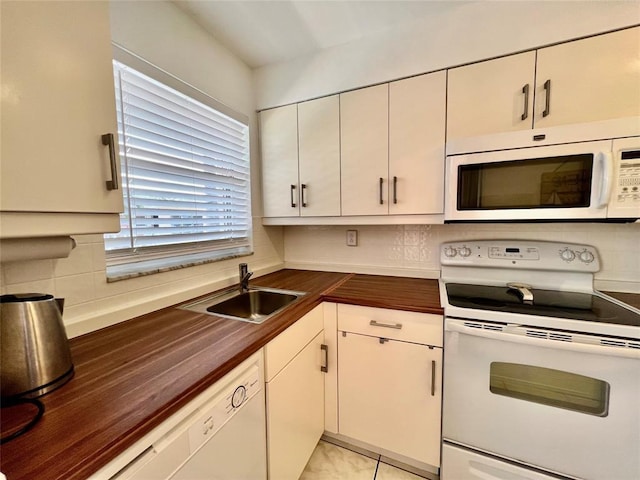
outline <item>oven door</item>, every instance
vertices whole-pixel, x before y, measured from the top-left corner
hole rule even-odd
[[[605,346],[609,341],[603,337],[599,345],[569,342],[569,336],[553,330],[545,333],[543,329],[529,330],[525,327],[447,318],[445,324],[443,435],[445,440],[558,474],[585,479],[638,480],[640,474],[640,351],[629,347]]]
[[[605,219],[612,183],[612,141],[604,141],[539,147],[451,156],[446,159],[446,190],[445,221],[560,220],[575,219]]]

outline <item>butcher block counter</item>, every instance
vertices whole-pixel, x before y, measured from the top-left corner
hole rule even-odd
[[[260,325],[169,307],[71,340],[70,344],[75,367],[75,375],[69,383],[41,398],[45,408],[45,415],[32,430],[2,446],[0,450],[0,469],[9,480],[57,479],[62,480],[84,479],[104,466],[169,417],[323,301],[442,314],[436,280],[291,270],[283,270],[251,281],[251,285],[308,292],[301,299]],[[33,415],[34,407],[21,406],[2,409],[2,437],[13,431]]]

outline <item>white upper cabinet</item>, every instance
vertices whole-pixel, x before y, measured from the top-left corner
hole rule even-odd
[[[547,127],[577,123],[582,123],[628,117],[640,116],[640,26],[611,33],[540,49],[537,54],[535,127]]]
[[[300,195],[300,216],[340,216],[340,114],[339,97],[335,95],[298,104],[299,167]]]
[[[525,130],[636,117],[640,115],[640,26],[556,45],[532,51],[451,69],[448,74],[447,140]]]
[[[285,217],[299,216],[298,169],[298,142],[297,119],[297,105],[286,106],[264,111],[260,113],[261,129],[262,167],[264,216]]]
[[[123,210],[122,190],[106,187],[110,179],[120,184],[117,151],[110,155],[109,145],[103,145],[102,136],[111,133],[117,150],[117,131],[108,2],[1,2],[2,60],[2,124],[2,165],[0,207],[2,211],[2,237],[10,237],[107,232],[119,230],[118,213]]]
[[[262,172],[263,186],[264,214],[267,217],[334,216],[340,216],[340,174],[339,99],[337,95],[292,105],[262,111],[260,115],[261,121]]]
[[[496,133],[531,129],[533,125],[533,99],[535,68],[535,51],[524,53],[450,69],[448,73],[447,118],[447,140]]]
[[[386,215],[441,214],[443,210],[443,188],[446,76],[445,71],[367,88],[261,112],[264,210],[266,217],[324,217]]]
[[[342,215],[387,215],[388,209],[388,83],[340,94],[341,174]]]
[[[443,212],[444,185],[446,92],[446,72],[442,71],[390,83],[389,88],[389,187],[389,214],[438,214]]]

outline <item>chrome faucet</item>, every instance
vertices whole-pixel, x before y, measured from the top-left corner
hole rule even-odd
[[[248,265],[245,263],[240,263],[239,266],[239,288],[241,293],[245,292],[249,290],[249,279],[254,273],[248,271]]]

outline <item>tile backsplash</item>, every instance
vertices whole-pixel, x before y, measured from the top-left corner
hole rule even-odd
[[[106,281],[104,241],[102,235],[91,235],[75,236],[77,245],[68,258],[4,263],[0,265],[0,293],[35,292],[48,293],[65,298],[64,320],[68,335],[71,337],[173,304],[213,290],[237,283],[238,263],[245,261],[257,275],[280,269],[283,264],[283,247],[282,228],[263,228],[260,217],[254,219],[254,255],[201,265],[109,283]]]
[[[429,278],[437,278],[440,270],[439,246],[442,242],[477,239],[521,239],[580,243],[596,246],[601,256],[601,270],[596,275],[596,287],[640,293],[640,224],[567,223],[523,224],[458,224],[436,225],[354,226],[305,226],[285,228],[285,265],[289,267],[415,276]],[[358,247],[346,246],[346,229],[358,229]]]

